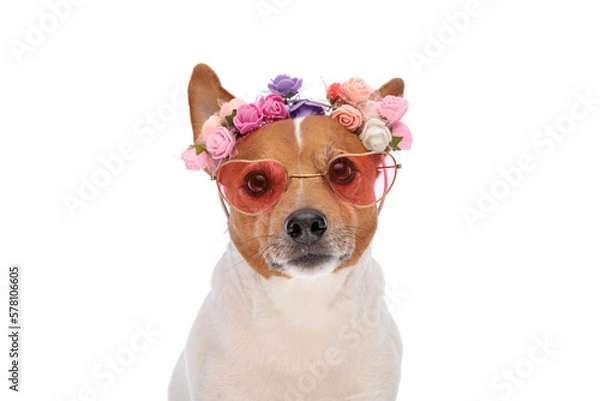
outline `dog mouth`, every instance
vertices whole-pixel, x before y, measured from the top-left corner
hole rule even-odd
[[[317,253],[309,252],[295,258],[289,260],[288,264],[296,266],[302,268],[311,268],[329,263],[335,259],[334,255],[328,254],[323,254]]]
[[[269,257],[267,260],[271,268],[277,270],[284,272],[288,266],[305,272],[316,270],[334,264],[340,264],[350,257],[350,252],[346,252],[340,255],[336,255],[335,253],[321,252],[317,250],[307,250],[305,252],[291,256],[282,261]]]

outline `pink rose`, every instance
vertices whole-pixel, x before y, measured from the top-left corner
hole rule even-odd
[[[233,113],[233,109],[234,110],[238,108],[242,105],[247,103],[242,100],[237,98],[234,98],[228,102],[223,104],[219,113],[219,114],[222,120],[225,120],[225,118]]]
[[[216,114],[210,116],[204,123],[202,127],[200,135],[196,138],[196,143],[201,144],[205,143],[206,137],[219,127],[222,125],[222,121],[220,117]]]
[[[353,131],[360,127],[362,123],[362,117],[360,111],[354,107],[349,105],[344,105],[332,111],[331,117],[343,126],[350,131]]]
[[[262,112],[256,104],[245,104],[238,107],[236,115],[233,120],[235,127],[239,130],[241,135],[244,135],[253,131],[259,128],[264,121],[264,117]]]
[[[379,110],[380,115],[388,120],[388,122],[392,123],[401,119],[405,114],[408,108],[408,103],[403,97],[395,96],[388,95],[378,102]]]
[[[402,121],[397,121],[391,125],[391,131],[393,136],[398,137],[402,137],[402,140],[398,144],[398,148],[402,150],[409,150],[411,147],[413,139],[412,134],[410,130]]]
[[[355,103],[359,103],[367,100],[370,96],[372,92],[371,88],[363,79],[359,78],[352,78],[342,84],[342,92],[344,97],[349,101]]]
[[[216,169],[217,165],[215,161],[209,156],[207,152],[203,152],[198,155],[196,152],[196,148],[192,146],[182,153],[181,157],[185,164],[186,168],[190,170],[195,170],[206,169],[213,173]]]
[[[235,140],[230,130],[224,127],[219,127],[206,137],[206,143],[205,145],[206,149],[214,159],[222,159],[228,157],[231,153],[235,145]]]
[[[282,96],[278,94],[272,93],[268,95],[259,99],[258,106],[261,110],[265,120],[266,121],[270,122],[289,118],[289,113]]]

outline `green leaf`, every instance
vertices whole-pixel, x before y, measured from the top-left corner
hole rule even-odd
[[[392,150],[400,150],[398,146],[398,144],[402,141],[403,137],[397,137],[393,136],[392,139],[391,144]]]
[[[203,146],[198,144],[196,144],[192,146],[194,146],[196,150],[196,154],[199,155],[203,152],[207,151],[205,150],[207,149]]]
[[[234,109],[231,114],[225,117],[226,120],[230,126],[234,126],[233,120],[237,113],[237,109]]]

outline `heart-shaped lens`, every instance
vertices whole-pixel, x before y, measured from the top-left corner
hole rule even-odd
[[[272,160],[261,160],[255,161],[233,160],[222,165],[217,172],[216,179],[220,192],[227,202],[238,210],[248,214],[258,214],[275,204],[285,189],[287,181],[287,173],[285,167],[279,162]]]
[[[380,200],[387,194],[394,182],[396,174],[396,163],[393,157],[386,153],[368,153],[364,154],[341,155],[334,158],[328,163],[327,176],[331,188],[338,194],[352,204],[356,206],[369,206],[374,204]]]

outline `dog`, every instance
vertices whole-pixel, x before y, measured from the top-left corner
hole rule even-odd
[[[370,253],[370,244],[376,230],[383,195],[354,185],[371,185],[385,175],[385,192],[391,187],[398,165],[382,152],[373,154],[347,120],[337,120],[320,112],[293,118],[289,107],[290,116],[262,124],[248,135],[238,131],[233,151],[216,166],[213,159],[205,159],[202,165],[216,180],[226,214],[231,242],[213,272],[211,289],[196,318],[183,351],[176,364],[169,386],[169,401],[300,401],[328,401],[345,400],[392,401],[396,399],[401,373],[402,343],[398,329],[384,303],[384,280],[382,270]],[[210,142],[199,146],[206,138],[207,121],[221,113],[220,121],[232,121],[222,111],[237,100],[222,85],[216,73],[204,63],[194,67],[188,90],[191,119],[195,143],[189,150],[199,157],[207,155]],[[370,95],[377,99],[400,98],[403,94],[404,82],[395,77]],[[274,101],[275,114],[295,100],[283,91]],[[287,77],[286,85],[293,87],[298,81]],[[328,97],[343,96],[335,92],[332,86]],[[224,147],[214,146],[212,157]],[[252,113],[252,107],[246,106],[243,112]]]

